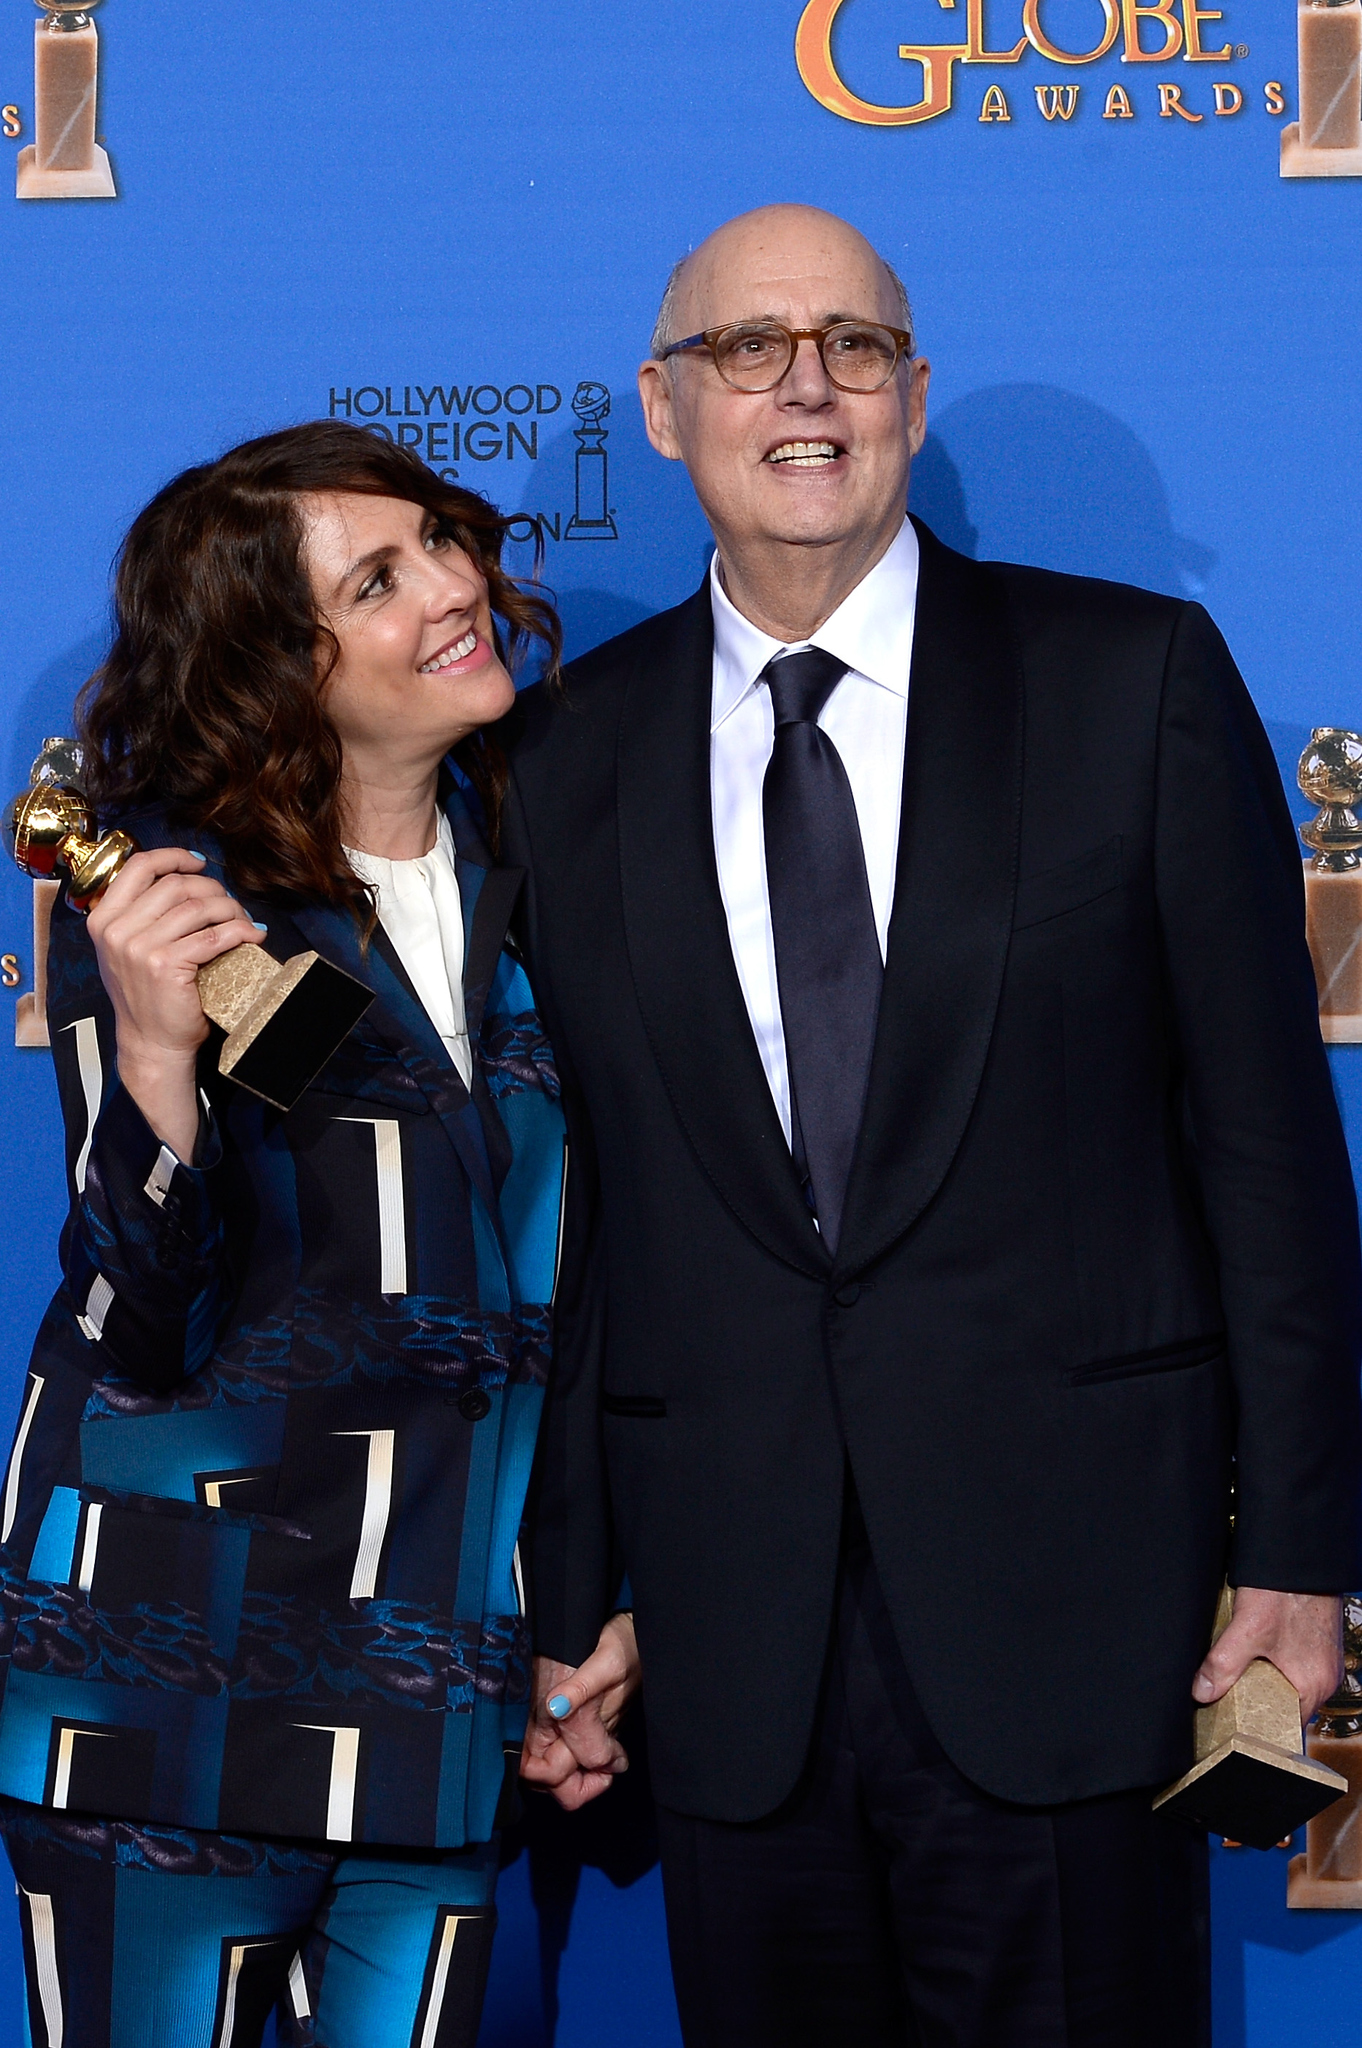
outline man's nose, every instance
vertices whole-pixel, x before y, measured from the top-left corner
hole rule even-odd
[[[831,398],[834,390],[816,341],[802,338],[795,345],[795,354],[781,386],[781,394],[786,400],[808,405],[821,404]]]

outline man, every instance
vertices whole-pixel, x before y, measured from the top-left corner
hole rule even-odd
[[[801,2044],[1174,2044],[1204,2039],[1205,1844],[1150,1803],[1189,1762],[1192,1704],[1219,1696],[1257,1654],[1275,1661],[1312,1711],[1338,1681],[1339,1592],[1357,1582],[1359,1271],[1354,1193],[1322,1048],[1303,933],[1301,863],[1269,747],[1223,643],[1201,608],[1137,590],[960,558],[904,517],[910,462],[924,439],[927,378],[899,282],[854,229],[814,209],[781,205],[721,227],[675,273],[640,385],[652,445],[686,465],[718,545],[701,591],[573,665],[565,702],[532,692],[515,746],[505,852],[529,870],[524,941],[563,1072],[572,1142],[559,1338],[532,1573],[540,1658],[525,1775],[578,1805],[625,1763],[611,1729],[642,1662],[678,2004],[688,2048]],[[1239,1590],[1233,1624],[1205,1655],[1225,1572]],[[625,1569],[637,1619],[610,1614]]]

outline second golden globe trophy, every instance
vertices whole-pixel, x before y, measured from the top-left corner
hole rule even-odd
[[[289,1110],[373,1001],[372,990],[311,950],[280,964],[257,945],[241,945],[198,970],[197,987],[205,1014],[227,1034],[219,1056],[219,1071],[279,1109]],[[126,832],[112,831],[98,838],[92,806],[79,787],[80,751],[71,741],[48,740],[32,769],[29,787],[16,798],[5,815],[4,830],[13,857],[21,869],[36,880],[65,879],[69,902],[80,911],[90,910],[138,847]]]
[[[1220,1701],[1194,1710],[1194,1761],[1193,1768],[1157,1798],[1154,1805],[1232,1841],[1263,1849],[1270,1848],[1349,1792],[1348,1778],[1304,1753],[1300,1697],[1287,1677],[1266,1659],[1255,1659]],[[1213,1635],[1220,1636],[1233,1614],[1234,1591],[1226,1585],[1221,1594]]]
[[[98,96],[98,35],[90,13],[100,0],[86,0],[79,7],[70,0],[36,0],[44,11],[35,25],[35,141],[18,154],[16,193],[20,199],[117,197],[109,156],[96,140]]]

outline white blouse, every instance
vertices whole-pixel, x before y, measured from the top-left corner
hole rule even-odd
[[[441,812],[435,846],[424,857],[394,861],[346,847],[346,857],[356,874],[375,889],[378,916],[451,1060],[467,1087],[472,1086],[472,1061],[463,996],[464,930],[453,839],[448,819]]]

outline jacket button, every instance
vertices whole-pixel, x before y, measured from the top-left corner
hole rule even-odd
[[[467,1421],[476,1422],[486,1417],[491,1409],[491,1398],[482,1387],[475,1387],[468,1390],[460,1396],[458,1403],[459,1412]]]
[[[834,1300],[839,1307],[849,1308],[855,1305],[859,1301],[861,1290],[859,1283],[851,1282],[843,1285],[835,1291]]]

